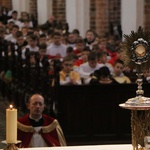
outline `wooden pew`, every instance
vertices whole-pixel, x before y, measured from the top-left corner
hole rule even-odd
[[[117,85],[97,85],[93,86],[89,85],[73,86],[58,86],[57,91],[58,109],[59,113],[58,115],[59,121],[63,129],[65,135],[68,140],[77,140],[78,143],[82,139],[87,141],[88,138],[89,141],[97,139],[104,142],[112,140],[116,140],[116,142],[119,140],[123,140],[124,142],[128,141],[128,143],[131,139],[130,110],[123,109],[119,107],[119,103],[123,103],[130,98],[135,97],[137,88],[137,84],[121,84]],[[150,85],[144,83],[143,88],[145,92],[144,96],[150,96]]]

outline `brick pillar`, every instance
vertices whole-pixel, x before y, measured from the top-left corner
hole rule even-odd
[[[144,9],[144,26],[145,30],[150,30],[150,1],[146,0],[145,0]]]
[[[108,0],[95,0],[96,6],[96,19],[95,17],[96,21],[95,19],[96,23],[96,30],[99,35],[104,35],[107,31],[108,33]]]
[[[34,26],[37,26],[38,22],[37,17],[38,13],[37,12],[37,0],[29,0],[29,10],[30,18],[32,19]],[[42,2],[42,1],[41,0],[41,2]]]
[[[2,0],[0,0],[0,5],[2,5]]]
[[[2,5],[2,6],[7,8],[11,10],[12,8],[12,0],[0,0],[0,5]]]
[[[65,8],[66,4],[66,0],[55,0],[53,3],[53,8],[52,6],[53,10],[53,14],[56,18],[57,20],[61,19],[59,20],[64,20],[65,22],[66,18],[66,12],[65,14],[66,10]]]
[[[90,0],[90,29],[96,30],[96,0]]]
[[[114,33],[113,28],[114,26],[118,26],[121,27],[121,0],[109,0],[108,11],[109,14],[108,19],[108,27],[109,27],[108,31],[111,35],[112,34]]]
[[[30,5],[29,10],[30,14],[32,14],[36,19],[37,17],[37,0],[30,0],[29,3],[29,7]],[[41,0],[41,2],[42,2],[42,1]]]
[[[120,13],[121,11],[121,0],[90,0],[90,28],[94,30],[101,36],[105,35],[105,33],[110,33],[110,25],[114,26],[113,25],[115,24],[120,25],[121,21]]]

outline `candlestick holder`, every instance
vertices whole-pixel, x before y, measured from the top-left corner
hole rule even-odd
[[[21,141],[17,141],[16,143],[8,143],[5,141],[1,141],[1,143],[6,144],[6,147],[2,150],[19,150],[19,148],[15,145],[21,143]]]

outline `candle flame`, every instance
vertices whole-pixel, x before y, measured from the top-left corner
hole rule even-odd
[[[8,106],[11,108],[9,109],[13,109],[13,105]]]

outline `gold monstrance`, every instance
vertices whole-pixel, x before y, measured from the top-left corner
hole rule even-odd
[[[144,97],[144,90],[142,89],[143,79],[143,71],[149,70],[150,66],[150,32],[145,32],[140,26],[137,32],[131,31],[131,35],[124,35],[124,41],[122,42],[121,49],[121,58],[124,62],[125,66],[127,66],[132,69],[136,70],[137,79],[137,83],[138,87],[136,91],[136,97],[130,98],[123,104],[120,104],[119,106],[126,109],[130,109],[131,111],[131,120],[132,136],[132,140],[133,150],[138,150],[139,148],[143,149],[144,147],[144,137],[149,136],[150,136],[150,98],[148,97]]]

